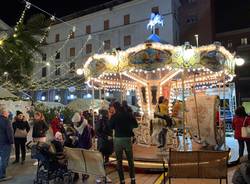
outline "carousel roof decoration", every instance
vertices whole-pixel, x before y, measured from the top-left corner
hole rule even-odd
[[[92,81],[95,86],[101,86],[107,90],[112,89],[123,92],[126,90],[136,90],[139,105],[142,106],[144,103],[144,109],[148,112],[152,111],[153,107],[150,103],[145,103],[151,101],[156,101],[150,97],[153,86],[159,86],[159,95],[162,95],[163,86],[171,83],[171,90],[183,89],[181,78],[183,73],[185,77],[185,89],[189,89],[200,85],[211,86],[221,84],[225,77],[225,82],[228,82],[232,80],[234,76],[235,62],[235,56],[225,49],[224,47],[217,43],[205,46],[197,47],[190,45],[187,41],[184,45],[174,46],[163,41],[154,32],[156,25],[163,25],[163,18],[157,14],[152,15],[148,26],[153,32],[145,42],[136,46],[123,50],[114,50],[110,53],[106,52],[102,54],[95,54],[88,59],[83,66],[82,70],[87,81]],[[137,90],[143,86],[145,90],[144,96]]]

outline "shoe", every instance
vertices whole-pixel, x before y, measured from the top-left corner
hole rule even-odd
[[[87,175],[83,174],[82,176],[82,180],[83,182],[87,180],[89,177],[89,175]]]
[[[132,178],[131,180],[131,184],[136,184],[136,182],[135,178]]]
[[[104,181],[100,178],[97,178],[96,180],[96,184],[100,184]]]
[[[9,180],[10,180],[14,177],[10,176],[8,176],[0,178],[0,182],[6,181]]]
[[[12,164],[16,164],[20,162],[16,160],[12,162]]]
[[[73,182],[76,182],[79,178],[79,174],[75,173],[73,178]]]
[[[158,148],[160,148],[165,147],[163,145],[159,145]]]
[[[25,160],[22,160],[21,163],[22,166],[25,162]]]
[[[37,166],[38,165],[38,161],[37,161],[33,163],[33,166]]]
[[[112,181],[107,175],[106,177],[106,182],[108,183],[112,183]]]

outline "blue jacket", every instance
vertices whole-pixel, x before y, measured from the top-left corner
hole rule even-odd
[[[8,119],[1,115],[0,116],[0,148],[2,144],[3,145],[10,145],[14,143],[14,141],[13,130],[11,124]]]

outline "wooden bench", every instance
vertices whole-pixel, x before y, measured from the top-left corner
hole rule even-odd
[[[74,172],[83,174],[92,175],[104,178],[104,182],[105,184],[107,183],[106,178],[107,175],[105,170],[105,166],[102,154],[98,151],[87,150],[78,148],[72,148],[66,147],[64,148],[68,162],[68,169]]]
[[[221,184],[223,178],[224,179],[226,180],[226,184],[228,184],[227,172],[227,166],[229,154],[229,151],[174,151],[170,149],[168,165],[168,176],[169,184],[171,184],[171,179],[174,178],[194,178],[215,179],[219,179]]]

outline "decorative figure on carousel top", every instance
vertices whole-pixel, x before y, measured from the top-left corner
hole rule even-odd
[[[147,25],[147,29],[149,29],[154,32],[152,33],[155,34],[155,29],[156,25],[161,25],[162,27],[164,23],[163,22],[163,16],[162,16],[158,13],[151,13],[149,23]]]

